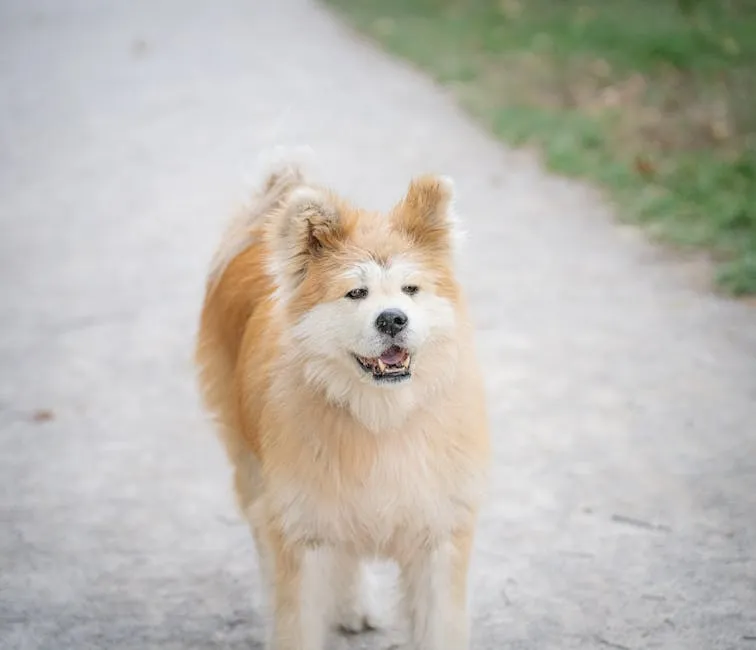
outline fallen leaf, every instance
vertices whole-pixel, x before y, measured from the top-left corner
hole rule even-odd
[[[645,177],[650,177],[654,176],[656,171],[654,166],[651,161],[644,157],[640,156],[636,156],[634,163],[635,168],[637,172],[641,175]]]
[[[54,414],[52,410],[46,409],[38,409],[33,413],[31,418],[33,422],[41,423],[50,421],[54,419]]]

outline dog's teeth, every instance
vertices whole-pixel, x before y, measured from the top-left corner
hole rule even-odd
[[[386,364],[380,359],[378,359],[377,362],[378,369],[381,374],[385,373],[386,369]]]
[[[406,368],[408,367],[410,362],[410,358],[408,354],[403,361],[402,364],[403,367]]]

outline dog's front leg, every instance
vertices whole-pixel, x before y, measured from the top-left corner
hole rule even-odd
[[[407,558],[400,562],[406,611],[409,619],[411,646],[412,650],[469,650],[469,627],[467,609],[467,578],[472,540],[472,530],[456,531],[452,538],[436,545],[418,549]]]
[[[288,542],[280,535],[274,533],[269,535],[272,570],[273,621],[267,650],[324,650],[328,629],[328,599],[325,593],[329,587],[317,579],[320,572],[315,565],[314,551],[303,545]]]

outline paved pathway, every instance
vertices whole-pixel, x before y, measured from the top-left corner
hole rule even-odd
[[[688,270],[613,221],[591,191],[545,174],[527,156],[506,151],[465,119],[442,92],[415,72],[360,43],[322,9],[302,0],[130,0],[1,0],[0,9],[0,645],[3,650],[259,649],[255,562],[248,534],[232,507],[225,459],[197,405],[190,356],[204,273],[217,237],[261,151],[277,144],[309,144],[321,158],[325,178],[369,205],[385,207],[400,195],[411,173],[436,170],[455,176],[471,234],[464,271],[479,326],[491,400],[497,460],[492,495],[483,520],[474,569],[475,649],[599,650],[608,648],[704,650],[756,647],[756,311],[712,296],[695,286]],[[348,647],[387,648],[388,638],[376,635]]]

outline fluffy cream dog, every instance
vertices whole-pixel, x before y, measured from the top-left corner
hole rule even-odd
[[[373,624],[372,597],[361,562],[373,558],[392,559],[398,564],[413,650],[464,650],[468,647],[467,574],[479,501],[484,487],[489,449],[483,390],[472,342],[472,330],[453,268],[454,225],[450,209],[453,188],[446,178],[424,177],[412,181],[405,197],[386,215],[357,209],[329,190],[309,183],[299,168],[291,166],[273,172],[250,207],[236,221],[221,244],[209,278],[197,349],[204,398],[218,419],[220,432],[235,470],[235,488],[242,509],[251,526],[271,595],[272,615],[270,650],[323,650],[331,624],[357,631]]]

